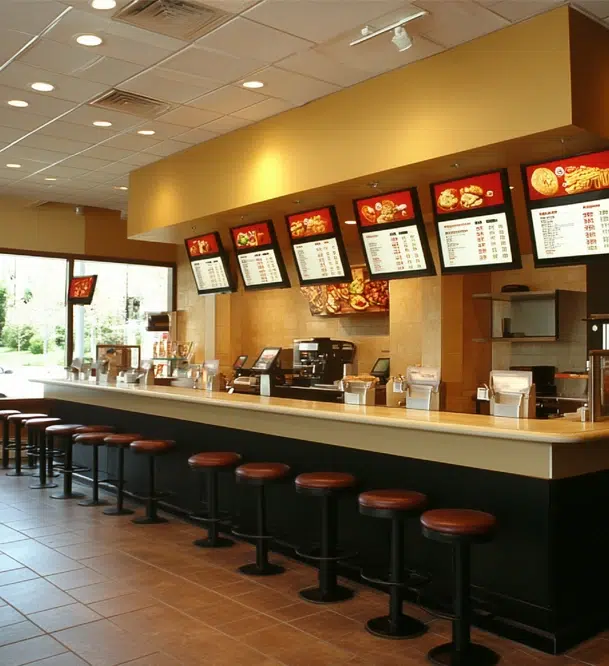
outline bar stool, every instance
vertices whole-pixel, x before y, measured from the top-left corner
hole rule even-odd
[[[49,417],[45,418],[30,419],[26,423],[28,434],[32,433],[32,440],[36,450],[36,457],[38,457],[38,466],[39,478],[38,483],[34,483],[30,485],[30,489],[37,489],[54,488],[58,485],[52,481],[46,480],[53,478],[52,456],[47,457],[48,445],[48,436],[46,431],[49,426],[59,424],[62,420],[58,418]]]
[[[34,472],[22,472],[22,454],[23,448],[21,439],[22,429],[28,420],[41,418],[45,418],[49,415],[42,413],[19,413],[8,416],[7,420],[9,424],[13,424],[14,428],[14,447],[9,446],[9,449],[14,448],[15,454],[15,467],[13,471],[7,472],[7,476],[32,476]],[[29,441],[26,450],[31,449],[31,441]]]
[[[105,426],[103,431],[92,432],[88,432],[80,434],[75,434],[73,438],[74,443],[87,446],[92,446],[93,450],[93,458],[92,473],[93,477],[92,494],[92,498],[88,500],[84,500],[78,503],[81,506],[93,507],[96,506],[104,506],[110,503],[106,500],[100,500],[99,495],[99,447],[104,445],[109,432],[113,432]]]
[[[72,475],[74,471],[72,461],[72,437],[78,430],[84,426],[77,424],[59,424],[50,426],[46,429],[47,439],[47,455],[52,466],[57,448],[57,443],[63,445],[64,453],[64,459],[61,471],[64,475],[63,482],[63,492],[50,495],[51,498],[61,500],[83,498],[85,494],[72,492]]]
[[[378,584],[390,586],[390,602],[388,615],[369,620],[366,624],[367,630],[374,635],[386,638],[399,639],[413,638],[424,634],[428,630],[424,623],[403,613],[403,593],[407,582],[404,575],[404,521],[421,515],[427,504],[427,497],[423,494],[412,491],[398,489],[371,490],[360,494],[358,499],[360,514],[372,517],[391,520],[390,561],[388,581],[361,573],[363,580]]]
[[[103,513],[107,515],[117,516],[134,514],[133,510],[124,508],[124,493],[125,477],[124,470],[125,450],[129,448],[132,442],[143,439],[141,434],[130,433],[132,434],[113,434],[105,436],[104,443],[110,448],[118,448],[118,478],[116,481],[108,480],[104,483],[116,485],[117,489],[117,502],[116,506],[104,510]]]
[[[356,481],[355,477],[349,473],[330,472],[302,473],[295,480],[296,492],[322,498],[321,517],[321,542],[319,548],[303,549],[297,549],[296,554],[304,558],[319,562],[318,586],[301,590],[299,596],[308,601],[319,604],[340,602],[352,598],[355,593],[350,589],[337,584],[337,562],[355,554],[339,554],[337,544],[338,524],[337,520],[338,504],[338,496],[354,488]]]
[[[194,540],[193,545],[204,548],[218,548],[234,546],[234,542],[230,539],[222,538],[218,536],[218,526],[221,521],[218,503],[218,482],[220,472],[234,469],[241,462],[241,457],[238,453],[230,452],[203,452],[189,457],[188,464],[191,469],[205,474],[206,478],[207,504],[207,514],[203,516],[192,514],[191,518],[207,524],[208,533],[207,538]]]
[[[175,448],[177,442],[170,440],[137,440],[130,443],[130,448],[133,453],[143,455],[147,455],[149,459],[149,492],[148,496],[143,498],[146,502],[146,515],[132,520],[134,524],[149,524],[166,523],[168,520],[157,515],[158,501],[161,497],[166,495],[166,493],[158,493],[155,488],[155,460],[157,456],[166,454]]]
[[[282,463],[247,463],[236,468],[235,472],[237,483],[251,485],[257,489],[257,534],[253,535],[245,534],[236,530],[231,531],[235,536],[254,540],[256,545],[256,562],[238,567],[241,573],[252,576],[268,576],[281,574],[285,571],[284,567],[276,564],[271,564],[268,559],[269,544],[271,537],[267,530],[265,489],[267,485],[281,481],[290,473],[290,467]]]
[[[0,410],[0,420],[2,423],[2,429],[3,433],[2,438],[2,466],[5,470],[9,468],[9,457],[10,435],[10,429],[8,419],[9,416],[15,415],[21,412],[18,410]]]
[[[454,550],[454,574],[455,578],[454,615],[452,622],[452,642],[440,645],[428,652],[428,661],[443,666],[494,666],[499,660],[499,655],[485,646],[473,643],[470,637],[471,615],[470,590],[470,548],[472,544],[489,542],[494,535],[496,520],[493,515],[479,511],[459,509],[441,509],[426,512],[421,516],[422,532],[426,538],[452,545]]]

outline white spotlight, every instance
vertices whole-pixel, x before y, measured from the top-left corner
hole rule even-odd
[[[391,41],[396,47],[398,51],[402,52],[407,50],[412,47],[412,40],[405,28],[401,26],[399,26],[394,29],[394,35]]]

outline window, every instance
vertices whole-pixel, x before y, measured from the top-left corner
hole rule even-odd
[[[66,364],[66,326],[67,322],[66,289],[68,262],[64,259],[4,254],[0,254],[0,393],[9,397],[36,397],[42,395],[42,386],[28,383],[30,378],[45,376],[57,376]]]

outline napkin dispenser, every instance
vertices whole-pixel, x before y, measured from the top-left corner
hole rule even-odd
[[[415,366],[410,366],[407,368],[406,389],[406,409],[413,409],[431,411],[438,411],[440,408],[440,397],[441,375],[440,368]]]
[[[498,370],[490,373],[490,415],[495,416],[514,418],[535,418],[536,410],[536,399],[535,388],[531,371],[508,371]]]
[[[389,378],[386,386],[386,405],[389,407],[401,407],[405,405],[406,401],[407,383],[405,378],[402,375]]]
[[[374,406],[376,401],[376,388],[377,382],[376,379],[372,381],[356,380],[341,381],[340,387],[344,394],[344,404],[357,405],[367,405]]]

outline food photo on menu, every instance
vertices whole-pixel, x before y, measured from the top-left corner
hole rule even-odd
[[[334,229],[334,224],[329,209],[325,208],[298,215],[289,216],[289,227],[290,235],[293,240],[297,240],[332,233]]]
[[[270,245],[272,244],[272,240],[268,223],[258,223],[251,225],[243,226],[232,229],[232,233],[236,250],[242,250]]]
[[[214,234],[209,234],[199,237],[186,240],[189,256],[192,258],[218,253],[219,251],[218,245],[216,240]]]

